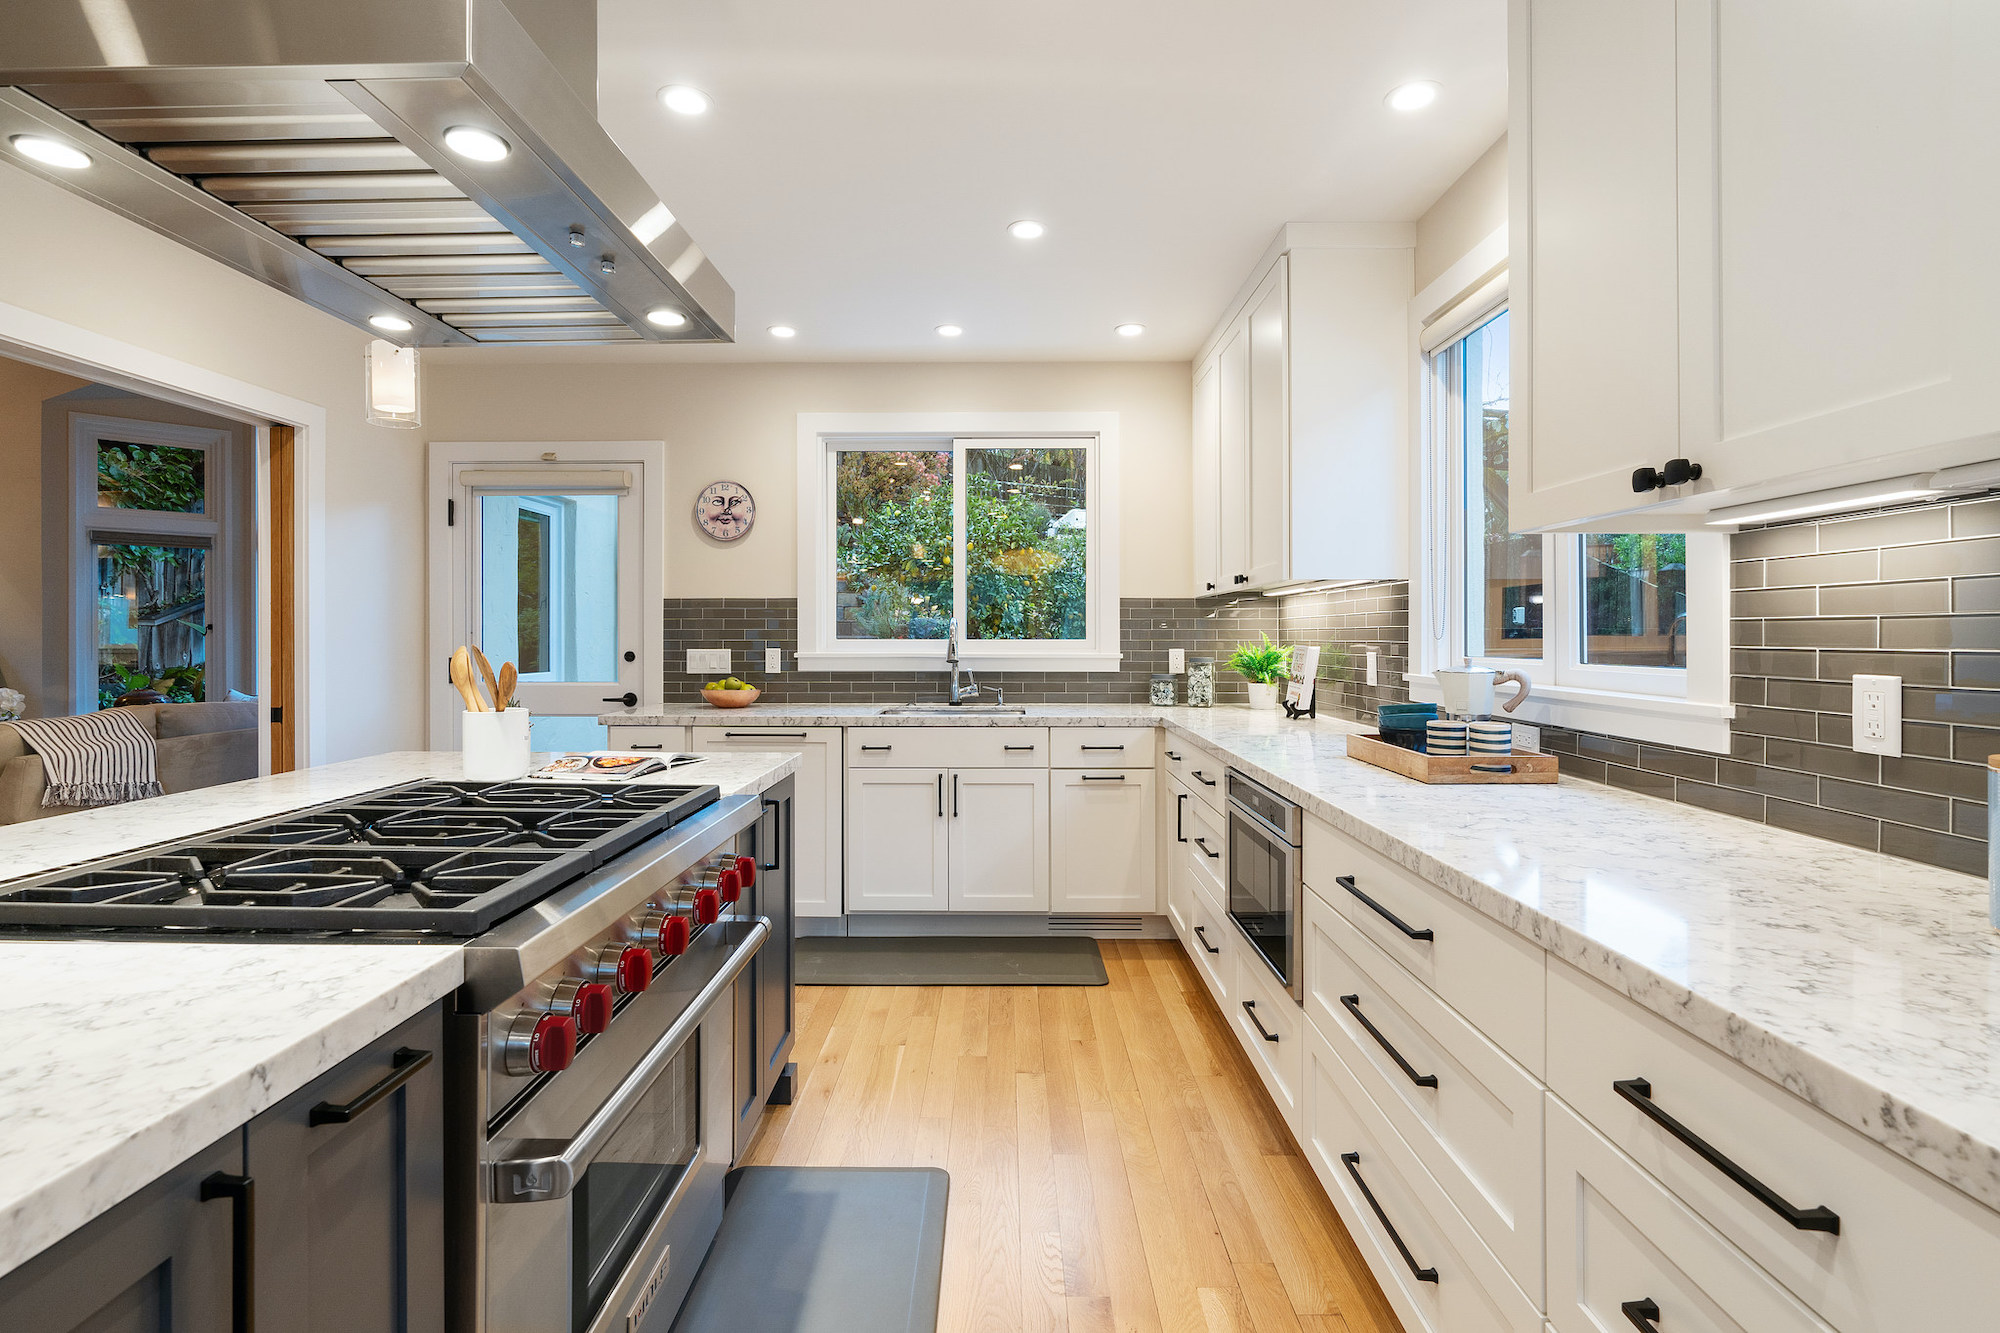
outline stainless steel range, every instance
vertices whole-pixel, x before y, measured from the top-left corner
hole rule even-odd
[[[722,1181],[768,1099],[787,1097],[792,1021],[790,779],[761,796],[721,797],[714,786],[419,782],[0,885],[0,931],[300,943],[463,942],[467,977],[446,1023],[449,1321],[461,1333],[551,1333],[667,1327],[722,1218]]]

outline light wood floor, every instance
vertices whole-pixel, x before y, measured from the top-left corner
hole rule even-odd
[[[938,1165],[951,1173],[940,1329],[1037,1333],[1399,1333],[1401,1327],[1177,942],[1104,941],[1109,987],[801,987],[795,1057],[803,1084],[795,1105],[768,1112],[746,1160],[760,1165]]]

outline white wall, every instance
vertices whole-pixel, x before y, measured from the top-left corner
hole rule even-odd
[[[1507,140],[1504,134],[1454,182],[1416,222],[1415,285],[1419,292],[1508,220]]]
[[[372,428],[363,420],[360,365],[367,334],[14,167],[0,164],[0,301],[322,407],[327,412],[325,489],[329,564],[323,641],[331,643],[336,707],[322,761],[423,745],[423,648],[425,604],[422,449],[417,432]]]
[[[527,354],[453,350],[429,355],[424,386],[424,436],[453,441],[563,441],[664,439],[669,447],[667,594],[676,597],[788,597],[796,595],[796,417],[801,412],[1009,411],[1117,411],[1121,419],[1121,595],[1131,597],[1183,597],[1191,583],[1190,367],[1185,363],[961,364],[589,364],[573,353]],[[691,516],[700,489],[721,478],[747,485],[757,504],[757,524],[747,537],[724,545],[702,536]]]
[[[9,685],[28,694],[30,708],[40,711],[43,676],[42,426],[44,400],[86,385],[86,381],[0,356],[0,670]]]

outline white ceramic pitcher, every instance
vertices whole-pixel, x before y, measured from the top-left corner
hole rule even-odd
[[[1512,712],[1529,696],[1531,685],[1526,677],[1516,672],[1502,672],[1487,668],[1479,668],[1468,666],[1440,669],[1433,674],[1439,685],[1443,712],[1450,717],[1468,719],[1489,717],[1494,713],[1496,685],[1511,682],[1518,686],[1517,693],[1500,705],[1502,710]]]

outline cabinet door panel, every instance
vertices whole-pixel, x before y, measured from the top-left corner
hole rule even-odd
[[[947,911],[949,896],[947,817],[943,814],[944,771],[940,769],[882,769],[850,769],[847,780],[846,897],[849,910]]]
[[[1281,256],[1251,304],[1248,319],[1249,404],[1247,565],[1248,587],[1281,582],[1290,576],[1289,459],[1290,454],[1287,259]]]
[[[1049,902],[1049,855],[1048,772],[1044,770],[954,770],[949,776],[950,906],[953,911],[1048,911]]]
[[[1154,772],[1146,770],[1058,770],[1053,774],[1051,859],[1052,863],[1052,910],[1059,912],[1152,912],[1158,910],[1155,841]]]
[[[1220,454],[1221,403],[1219,393],[1220,372],[1217,358],[1212,358],[1199,369],[1194,388],[1193,421],[1193,474],[1191,491],[1193,516],[1194,593],[1197,597],[1222,590],[1226,582],[1221,567],[1221,528],[1222,516]]]
[[[1237,587],[1248,572],[1249,476],[1249,335],[1247,322],[1241,319],[1222,344],[1216,358],[1218,386],[1218,477],[1216,493],[1219,513],[1220,575],[1221,592]]]
[[[793,907],[798,917],[841,915],[842,819],[842,733],[838,727],[799,728],[697,727],[692,729],[692,748],[695,752],[766,751],[798,754],[801,758],[792,806],[794,822],[789,834],[802,853],[792,869]]]

